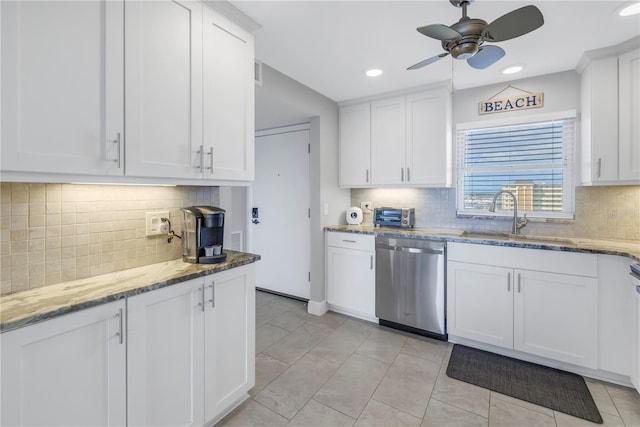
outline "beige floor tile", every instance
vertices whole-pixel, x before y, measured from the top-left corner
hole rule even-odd
[[[307,322],[310,315],[299,311],[289,310],[278,316],[269,321],[268,323],[274,326],[284,329],[288,331],[293,331]]]
[[[341,364],[350,357],[365,339],[369,336],[370,332],[367,328],[356,323],[346,323],[334,330],[321,342],[310,351],[311,354],[333,362]]]
[[[417,338],[408,338],[401,351],[407,354],[441,364],[450,345],[448,343],[426,338],[419,339]]]
[[[353,354],[315,395],[316,400],[353,418],[357,418],[365,406],[388,369],[389,365],[379,361],[357,354]]]
[[[400,353],[385,375],[382,381],[376,390],[373,397],[376,400],[420,418],[424,416],[425,411],[438,375],[440,364],[402,353]]]
[[[594,400],[600,412],[610,414],[619,417],[619,414],[607,389],[603,382],[590,379],[584,379]]]
[[[263,325],[267,323],[276,317],[288,311],[290,309],[282,304],[276,303],[271,302],[269,303],[264,303],[256,306],[256,326],[258,327]]]
[[[432,398],[475,414],[488,418],[490,398],[490,391],[486,389],[454,379],[448,377],[444,371],[445,368],[441,367],[437,382],[432,393]]]
[[[447,404],[434,399],[430,399],[421,427],[488,427],[488,419],[472,413]]]
[[[599,425],[598,424],[566,414],[554,410],[555,413],[556,427],[592,427]],[[620,417],[606,413],[601,413],[604,422],[599,426],[608,427],[625,427],[625,425]]]
[[[635,389],[611,384],[606,384],[606,388],[613,401],[616,408],[625,425],[630,426],[640,426],[640,394]]]
[[[491,399],[489,422],[489,427],[556,427],[555,418],[520,406],[509,403],[503,400],[502,399]]]
[[[303,408],[308,401],[339,367],[339,365],[310,355],[305,355],[255,396],[255,400],[279,414],[289,419],[293,418],[299,410]]]
[[[348,427],[353,426],[356,420],[341,413],[312,399],[305,406],[291,421],[286,427]]]
[[[289,331],[267,323],[261,326],[256,329],[256,354],[260,353],[272,345],[277,341],[289,334]]]
[[[322,327],[326,327],[331,329],[335,329],[342,325],[348,318],[347,316],[337,313],[330,311],[321,316],[310,315],[308,321],[311,325]]]
[[[305,324],[277,341],[270,347],[263,351],[263,353],[282,361],[288,364],[292,364],[320,342],[329,334],[330,330],[323,328],[319,328],[311,325]]]
[[[245,402],[216,425],[218,427],[279,427],[286,426],[288,420],[256,402],[250,399]]]
[[[369,336],[358,348],[356,352],[363,355],[391,364],[395,359],[407,340],[407,338],[401,335],[383,330],[373,330]]]
[[[422,420],[418,418],[376,401],[372,399],[369,401],[355,425],[359,427],[419,427]]]
[[[252,396],[256,395],[259,392],[268,384],[276,378],[290,366],[278,360],[266,355],[260,353],[256,355],[255,362],[256,369],[255,374],[255,386],[248,392]]]

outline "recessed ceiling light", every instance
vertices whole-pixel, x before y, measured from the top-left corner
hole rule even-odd
[[[620,10],[619,13],[620,16],[629,16],[634,15],[640,13],[640,2],[636,2],[625,7]]]
[[[510,66],[506,68],[505,67],[502,71],[503,74],[514,74],[520,72],[524,67],[521,65],[513,65],[515,66]]]
[[[370,77],[377,77],[383,74],[382,70],[378,69],[371,69],[366,71],[366,75]]]

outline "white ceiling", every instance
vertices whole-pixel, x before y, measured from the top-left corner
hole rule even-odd
[[[469,17],[483,19],[489,23],[506,13],[529,4],[535,4],[544,15],[545,23],[542,27],[524,36],[496,44],[506,51],[505,57],[485,70],[472,69],[464,61],[447,58],[418,70],[406,71],[407,66],[443,52],[440,43],[417,32],[416,27],[437,23],[451,25],[461,18],[461,9],[454,7],[446,0],[400,1],[254,1],[232,0],[232,4],[262,26],[254,32],[257,58],[280,72],[338,102],[437,82],[453,78],[455,89],[461,89],[574,69],[585,51],[611,46],[640,35],[640,15],[622,18],[615,12],[630,1],[564,1],[556,0],[512,1],[476,0],[468,8]],[[501,69],[516,63],[525,65],[524,71],[511,76],[501,75]],[[383,69],[384,75],[373,79],[365,77],[364,71],[373,67]]]

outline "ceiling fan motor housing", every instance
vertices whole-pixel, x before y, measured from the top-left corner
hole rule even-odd
[[[480,46],[483,42],[482,38],[482,34],[487,25],[486,21],[479,19],[472,19],[464,16],[460,21],[450,26],[450,28],[458,32],[463,37],[455,39],[442,41],[442,45],[445,50],[451,53],[452,56],[457,59],[467,59],[475,55],[479,50]]]

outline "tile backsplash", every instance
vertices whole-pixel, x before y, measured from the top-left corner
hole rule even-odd
[[[574,221],[538,222],[531,221],[523,231],[524,234],[613,239],[623,239],[640,240],[640,186],[607,186],[603,187],[576,187],[575,198],[576,209]],[[383,206],[402,207],[416,207],[416,227],[452,228],[472,230],[509,231],[511,218],[489,219],[456,217],[456,189],[436,189],[351,189],[351,206],[360,206],[361,201],[371,201],[374,208]]]
[[[157,210],[169,210],[172,228],[181,235],[180,208],[192,205],[219,205],[219,187],[175,187],[24,183],[12,183],[2,182],[0,188],[0,294],[39,287],[179,258],[181,254],[181,242],[176,238],[169,245],[165,236],[145,237],[145,212]]]

